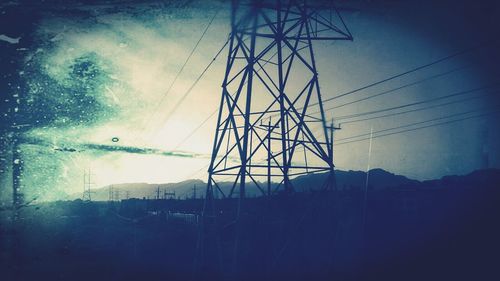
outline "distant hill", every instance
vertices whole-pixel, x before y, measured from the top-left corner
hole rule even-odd
[[[436,180],[430,180],[422,182],[422,186],[431,187],[472,187],[476,186],[487,187],[496,187],[500,188],[500,169],[485,169],[474,171],[466,175],[457,175],[445,176],[440,179]]]
[[[206,185],[207,184],[200,180],[188,180],[176,183],[157,184],[141,183],[129,183],[115,184],[95,189],[93,189],[92,200],[99,201],[108,201],[110,190],[117,192],[118,198],[122,199],[126,198],[128,191],[128,198],[155,198],[158,186],[160,189],[160,196],[163,197],[163,192],[175,192],[176,196],[183,198],[187,195],[191,196],[193,188],[196,186],[199,195],[202,193]],[[76,197],[79,198],[81,194],[77,194]]]
[[[369,171],[369,188],[373,188],[377,189],[394,187],[399,186],[414,186],[420,183],[419,181],[406,178],[408,177],[393,174],[382,169],[373,169]],[[354,171],[350,170],[348,171],[336,170],[336,180],[338,189],[358,188],[365,187],[366,183],[366,172],[362,171]],[[298,177],[292,181],[295,188],[301,191],[305,191],[319,186],[325,181],[327,174],[314,174],[312,175],[307,175]]]
[[[377,190],[391,188],[424,188],[489,186],[500,186],[500,169],[494,169],[478,170],[466,175],[456,176],[446,176],[436,180],[420,181],[391,173],[382,169],[371,169],[369,176],[369,183],[368,188],[371,190]],[[194,192],[193,190],[196,186],[196,193],[198,198],[204,195],[206,183],[200,180],[188,180],[176,183],[159,184],[137,183],[129,183],[117,184],[94,189],[93,200],[100,201],[107,201],[109,197],[110,186],[119,193],[119,199],[125,199],[128,192],[128,198],[155,198],[158,186],[160,189],[160,197],[162,197],[164,192],[175,192],[176,198],[191,198]],[[365,187],[366,181],[366,172],[360,171],[348,171],[336,170],[336,181],[339,189],[360,189]],[[292,184],[296,191],[307,191],[320,189],[328,174],[323,173],[300,176],[291,180]],[[247,183],[247,197],[260,196],[261,194],[255,183]],[[233,185],[231,182],[220,182],[219,186],[225,195],[229,194]],[[267,189],[266,183],[258,183],[263,190]],[[72,199],[80,198],[80,194],[75,194]],[[233,194],[238,194],[238,188],[234,188]],[[274,189],[277,184],[273,183],[272,188]],[[216,196],[222,196],[216,192]]]
[[[158,186],[160,189],[160,196],[163,196],[163,192],[175,192],[177,198],[193,197],[193,189],[196,185],[197,197],[204,195],[206,183],[200,180],[187,180],[176,183],[159,184],[137,183],[128,183],[116,184],[95,189],[92,195],[93,200],[100,201],[106,201],[109,197],[109,192],[112,186],[114,191],[119,193],[119,199],[126,198],[127,192],[129,198],[155,198]],[[382,188],[398,186],[409,186],[418,184],[419,182],[400,175],[396,175],[381,169],[374,169],[370,171],[370,187],[377,188]],[[340,189],[347,188],[365,187],[366,172],[360,171],[346,171],[336,170],[336,176],[337,184]],[[319,188],[326,178],[326,174],[311,174],[297,177],[291,181],[294,188],[298,191],[306,191]],[[261,192],[254,183],[248,183],[247,196],[259,196]],[[223,182],[218,184],[225,195],[229,194],[233,185],[231,182]],[[266,183],[259,183],[262,189],[267,189]],[[75,194],[74,197],[79,198],[81,194]],[[272,188],[277,187],[274,182]],[[234,193],[239,191],[236,187]]]

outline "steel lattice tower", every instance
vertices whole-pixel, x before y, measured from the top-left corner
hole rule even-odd
[[[88,202],[92,201],[91,194],[93,193],[91,190],[91,186],[95,183],[91,182],[91,171],[89,167],[88,172],[85,168],[84,170],[83,181],[83,191],[82,200],[86,202]]]
[[[200,279],[210,276],[219,278],[221,273],[227,270],[227,244],[222,245],[218,234],[220,225],[218,219],[223,212],[215,208],[214,191],[219,197],[230,198],[237,192],[239,199],[235,222],[236,227],[232,255],[232,269],[235,275],[241,265],[239,250],[242,246],[240,237],[245,233],[245,208],[244,199],[249,188],[260,190],[261,195],[270,196],[278,192],[290,193],[295,190],[290,179],[300,175],[323,172],[329,174],[321,189],[330,190],[335,188],[335,179],[333,159],[333,124],[327,126],[324,113],[313,46],[313,41],[352,40],[352,36],[339,14],[329,0],[326,6],[319,1],[269,0],[234,1],[231,5],[231,28],[228,53],[211,160],[208,170],[209,175],[204,206],[199,231],[195,269]],[[226,186],[229,178],[232,185]]]
[[[215,189],[224,197],[232,197],[236,187],[241,199],[245,197],[247,187],[258,188],[263,195],[270,195],[280,190],[290,192],[294,189],[290,182],[290,177],[317,172],[329,172],[330,175],[323,188],[331,189],[335,186],[332,141],[332,135],[328,132],[322,103],[315,57],[313,50],[313,41],[322,40],[352,40],[352,36],[336,9],[331,5],[322,5],[317,1],[276,0],[272,1],[233,1],[232,5],[230,42],[226,70],[222,86],[222,92],[211,161],[208,169],[209,175],[206,198],[210,200]],[[231,177],[232,187],[226,195],[218,183]],[[319,133],[314,132],[313,127],[320,129]],[[261,181],[268,182],[265,187]]]

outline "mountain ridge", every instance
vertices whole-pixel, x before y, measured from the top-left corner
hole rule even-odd
[[[458,186],[479,184],[484,185],[489,185],[492,183],[500,183],[500,169],[490,169],[476,170],[464,175],[450,175],[444,176],[439,179],[419,181],[402,175],[398,175],[379,168],[374,168],[369,171],[369,182],[367,188],[370,190],[376,190],[392,188],[420,188],[449,186],[451,185]],[[112,186],[115,199],[138,198],[147,198],[152,199],[156,198],[158,189],[160,198],[164,198],[164,192],[175,193],[175,197],[180,199],[191,198],[196,194],[197,199],[203,195],[206,185],[204,181],[197,179],[191,179],[174,183],[162,183],[158,184],[146,183],[125,183],[115,184],[93,189],[93,200],[98,201],[109,201],[111,188]],[[337,186],[340,190],[349,189],[359,189],[366,188],[366,172],[353,170],[336,170],[336,176]],[[312,174],[299,176],[291,180],[295,190],[300,192],[318,189],[325,179],[327,175],[325,172],[320,174]],[[255,183],[247,183],[247,195],[251,197],[262,195]],[[220,182],[219,186],[226,196],[230,193],[233,185],[231,182]],[[80,193],[70,195],[70,199],[75,199],[80,198]],[[267,186],[265,182],[258,184],[265,190]],[[273,189],[277,187],[277,182],[272,184]],[[219,193],[215,196],[221,196]],[[237,192],[237,187],[234,192]]]

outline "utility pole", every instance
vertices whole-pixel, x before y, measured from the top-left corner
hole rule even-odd
[[[272,178],[271,165],[272,157],[271,138],[273,129],[278,129],[280,125],[276,126],[271,125],[272,123],[272,118],[270,117],[267,125],[261,122],[260,127],[261,127],[267,130],[267,137],[266,135],[267,141],[267,196],[271,196],[272,192],[271,188],[272,186]]]
[[[332,119],[329,127],[325,125],[325,131],[329,131],[330,133],[330,144],[329,155],[332,166],[332,170],[331,175],[333,177],[330,182],[331,184],[327,187],[331,190],[337,190],[337,186],[336,182],[335,173],[333,172],[334,154],[334,132],[337,130],[341,130],[341,126],[335,126],[334,124],[334,120]]]
[[[156,200],[159,200],[160,198],[160,188],[161,187],[157,186],[156,195]]]
[[[192,198],[195,199],[197,198],[197,193],[196,195],[197,189],[196,184],[194,185],[192,191],[193,189],[193,193]]]
[[[113,189],[114,189],[113,185],[110,185],[108,189],[108,202],[110,202],[114,201],[113,198],[114,200],[113,193]]]

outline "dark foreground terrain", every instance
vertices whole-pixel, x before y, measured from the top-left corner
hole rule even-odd
[[[483,171],[463,177],[448,177],[441,180],[420,183],[413,186],[369,189],[365,197],[362,187],[352,186],[337,192],[301,192],[289,195],[278,195],[272,198],[251,198],[242,202],[240,216],[236,221],[237,200],[221,199],[215,201],[216,220],[207,220],[203,229],[198,227],[203,220],[198,216],[203,205],[203,199],[179,200],[175,199],[161,200],[130,199],[119,202],[83,202],[79,200],[46,203],[24,207],[16,213],[11,210],[1,210],[0,267],[3,280],[209,280],[488,280],[500,280],[500,191],[497,171]]]

